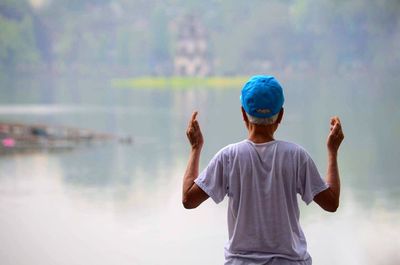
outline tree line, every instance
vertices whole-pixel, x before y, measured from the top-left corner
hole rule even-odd
[[[395,73],[400,65],[400,52],[397,46],[400,41],[400,2],[396,0],[355,0],[351,1],[333,0],[314,1],[310,0],[264,1],[259,0],[243,1],[238,0],[230,1],[209,0],[199,1],[169,0],[165,1],[149,0],[46,0],[42,1],[4,0],[0,2],[0,69],[3,74],[16,73],[60,73],[75,72],[85,75],[109,74],[113,76],[173,75],[173,61],[179,21],[186,16],[195,16],[206,28],[209,51],[212,59],[214,75],[238,75],[275,69],[289,72],[318,70],[323,72],[360,71],[373,68]]]

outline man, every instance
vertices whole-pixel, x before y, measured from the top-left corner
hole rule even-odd
[[[248,131],[248,139],[227,146],[219,151],[199,176],[199,165],[200,155],[203,144],[203,138],[197,118],[197,112],[193,113],[186,132],[191,145],[191,151],[183,182],[183,194],[182,201],[185,208],[195,208],[210,197],[217,203],[221,202],[227,194],[229,199],[228,214],[228,222],[229,240],[225,248],[225,264],[243,265],[248,264],[257,265],[265,264],[312,265],[311,258],[307,251],[306,240],[299,223],[299,209],[297,199],[298,193],[306,204],[314,201],[327,211],[335,212],[339,205],[340,183],[337,159],[338,148],[344,138],[339,117],[331,117],[329,134],[327,138],[328,164],[326,179],[323,181],[310,155],[299,145],[274,139],[274,134],[283,118],[284,111],[283,107],[284,97],[281,85],[273,76],[254,76],[246,83],[241,92],[242,116]]]

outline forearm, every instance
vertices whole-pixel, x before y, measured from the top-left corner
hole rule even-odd
[[[329,186],[331,191],[332,191],[334,198],[335,201],[337,205],[339,204],[340,190],[340,181],[338,164],[337,159],[337,152],[328,151],[328,166],[327,170],[326,181]]]
[[[344,136],[339,118],[335,116],[336,117],[331,118],[330,125],[331,123],[330,132],[327,139],[328,159],[328,164],[326,177],[326,181],[329,186],[329,188],[317,194],[313,199],[325,210],[331,212],[335,212],[339,206],[340,188],[340,182],[338,165],[337,158],[338,150],[340,145],[344,138]]]
[[[186,170],[184,175],[183,182],[183,191],[182,196],[184,197],[186,193],[190,190],[194,183],[194,181],[197,177],[199,173],[199,165],[201,152],[201,148],[192,148]]]

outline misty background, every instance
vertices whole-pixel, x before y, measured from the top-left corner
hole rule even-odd
[[[180,201],[182,176],[186,165],[189,148],[184,131],[192,111],[198,110],[205,141],[201,164],[202,169],[217,151],[225,145],[245,139],[246,132],[241,120],[239,93],[245,81],[254,74],[274,74],[285,90],[285,116],[276,138],[301,144],[310,152],[323,177],[326,166],[325,142],[332,114],[340,116],[346,136],[339,158],[343,189],[341,206],[336,214],[323,213],[316,205],[302,206],[301,220],[314,264],[371,264],[394,265],[400,263],[400,203],[399,159],[400,155],[400,0],[336,0],[238,1],[206,0],[202,1],[74,0],[0,0],[0,218],[0,264],[223,264],[223,245],[227,241],[226,201],[217,207],[209,200],[193,212],[184,210]]]
[[[164,1],[85,0],[81,1],[41,0],[2,0],[0,4],[1,41],[0,46],[1,69],[3,74],[41,74],[87,76],[128,77],[144,75],[173,75],[180,24],[194,18],[204,29],[207,42],[207,51],[212,69],[209,75],[235,75],[274,71],[283,74],[312,74],[316,71],[325,75],[374,72],[396,75],[398,71],[400,52],[397,45],[400,41],[398,15],[400,11],[400,5],[398,0],[310,1],[305,0],[291,1],[222,1],[217,0],[191,1],[168,0]]]

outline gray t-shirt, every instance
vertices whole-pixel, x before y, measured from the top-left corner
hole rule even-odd
[[[308,204],[313,200],[314,196],[328,187],[321,177],[311,157],[303,148],[296,144],[282,141],[272,141],[260,144],[256,144],[247,139],[238,143],[229,145],[218,152],[194,182],[203,190],[217,203],[221,202],[226,194],[229,198],[228,215],[227,213],[229,240],[225,247],[225,264],[233,265],[246,264],[258,265],[265,264],[311,264],[311,258],[307,251],[307,246],[305,237],[299,223],[299,210],[297,198],[297,194],[300,194],[303,201]]]

